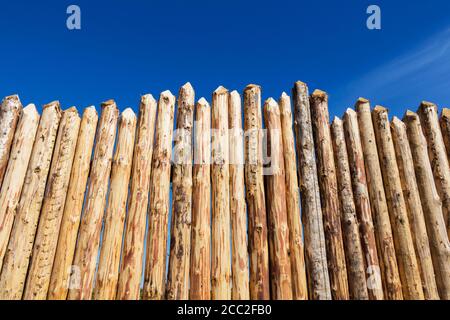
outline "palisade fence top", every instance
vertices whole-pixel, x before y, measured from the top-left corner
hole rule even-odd
[[[163,91],[157,100],[150,94],[142,96],[137,114],[129,108],[120,113],[113,99],[103,102],[100,115],[93,106],[80,113],[74,106],[63,111],[57,101],[46,104],[40,115],[32,103],[23,107],[17,95],[3,98],[0,112],[0,299],[239,299],[272,299],[295,300],[318,299],[355,300],[450,299],[450,110],[444,108],[439,116],[436,104],[423,101],[416,112],[407,110],[403,119],[389,119],[388,110],[361,98],[341,118],[335,117],[330,124],[327,94],[319,89],[310,94],[305,83],[295,82],[291,97],[283,92],[279,99],[261,100],[261,87],[249,84],[241,94],[218,86],[209,102],[204,98],[196,99],[193,87],[187,82],[175,97],[170,91]]]

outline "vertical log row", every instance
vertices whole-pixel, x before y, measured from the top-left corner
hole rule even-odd
[[[102,224],[108,188],[108,184],[111,168],[118,116],[118,110],[114,101],[110,100],[102,104],[102,112],[97,132],[95,148],[91,167],[89,183],[79,233],[78,239],[73,262],[74,271],[71,276],[72,286],[69,290],[68,299],[73,300],[87,300],[91,299],[95,273]]]
[[[302,217],[304,229],[305,245],[306,266],[309,288],[309,298],[313,300],[329,300],[332,298],[329,278],[327,267],[327,258],[321,206],[314,145],[309,102],[307,85],[299,81],[295,83],[293,90],[295,114],[295,129],[297,144],[298,165],[301,197]]]
[[[445,147],[449,161],[450,163],[450,109],[446,108],[442,108],[441,115],[439,120],[442,133],[442,135]]]
[[[149,94],[142,96],[139,109],[139,118],[134,149],[128,208],[120,269],[117,292],[117,299],[124,300],[136,300],[140,298],[140,289],[144,255],[144,245],[146,226],[147,210],[149,198],[149,191],[155,127],[156,118],[157,104],[152,95]]]

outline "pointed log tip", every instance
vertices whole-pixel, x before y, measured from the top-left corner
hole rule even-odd
[[[67,114],[72,113],[76,114],[77,116],[78,114],[78,109],[74,106],[72,106],[63,111],[63,113]]]
[[[233,98],[240,98],[240,95],[238,91],[236,90],[234,90],[230,92],[230,96]]]
[[[338,125],[342,124],[342,119],[337,116],[334,116],[333,120],[332,121],[332,126]]]
[[[327,99],[328,97],[327,93],[319,89],[317,89],[311,94],[311,98],[315,100],[322,100],[322,101]]]
[[[20,99],[18,95],[18,94],[7,95],[3,100],[3,103],[19,103],[20,105]]]
[[[162,92],[161,91],[160,97],[160,101],[165,101],[166,103],[173,104],[175,103],[175,97],[171,92],[170,90],[166,90]]]
[[[283,91],[280,97],[280,99],[289,99],[290,98],[288,94],[287,93]]]
[[[368,99],[361,97],[360,96],[357,100],[356,104],[358,105],[359,104],[368,104],[370,101]]]
[[[405,126],[404,122],[397,117],[398,116],[393,116],[391,123],[391,127],[396,128],[400,127],[404,127]]]
[[[403,121],[406,122],[411,120],[415,120],[418,119],[418,115],[417,113],[410,110],[407,110],[404,115],[403,117]]]
[[[306,83],[299,80],[295,82],[294,85],[297,86],[302,86],[307,87],[307,84]]]
[[[146,104],[144,105],[152,104],[156,104],[156,101],[152,94],[143,94],[145,95],[141,96],[141,103]]]
[[[213,94],[215,95],[219,95],[226,94],[228,93],[228,89],[227,89],[221,85],[217,87]]]
[[[257,92],[261,91],[261,87],[259,85],[255,84],[249,84],[245,87],[244,92],[244,93],[248,92],[248,91],[256,93]]]
[[[190,92],[193,92],[194,90],[190,82],[186,82],[181,88],[182,90]]]
[[[122,117],[126,117],[127,118],[132,117],[130,118],[135,117],[136,117],[135,112],[131,109],[133,108],[127,107],[122,113]]]
[[[437,105],[431,102],[427,101],[422,101],[419,106],[418,112],[424,112],[425,110],[430,108],[437,112]]]
[[[356,115],[356,111],[355,110],[351,108],[347,108],[345,112],[344,111],[344,115],[349,115],[347,116],[353,115],[351,116]]]
[[[54,109],[60,116],[62,112],[61,111],[60,102],[58,100],[54,100],[56,101],[53,101],[44,105],[42,109],[43,110],[51,108]]]
[[[36,108],[35,104],[31,103],[29,104],[21,111],[25,114],[31,115],[33,114],[38,115],[38,112]]]
[[[380,105],[376,105],[373,110],[374,113],[379,113],[386,112],[387,114],[388,110],[388,109]]]
[[[114,100],[115,99],[110,99],[108,100],[107,100],[101,103],[102,110],[104,108],[110,107],[117,108],[116,104]]]
[[[270,97],[267,99],[266,100],[264,104],[268,107],[270,108],[274,108],[278,107],[278,103],[271,97]]]
[[[443,108],[441,113],[441,117],[447,120],[450,120],[450,109],[448,108]]]
[[[209,107],[209,104],[207,100],[203,97],[202,97],[198,100],[197,105],[200,106],[205,107]]]

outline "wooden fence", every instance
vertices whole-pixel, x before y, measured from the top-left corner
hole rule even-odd
[[[23,108],[17,95],[6,97],[1,104],[0,118],[0,299],[333,299],[337,300],[358,299],[450,299],[450,109],[443,109],[439,117],[436,105],[422,101],[417,112],[407,111],[402,121],[395,116],[390,122],[387,109],[377,106],[372,109],[368,101],[361,98],[340,118],[329,121],[327,93],[316,89],[310,96],[306,84],[297,81],[292,90],[292,99],[284,92],[278,101],[270,98],[261,104],[261,88],[256,85],[248,85],[242,94],[220,87],[212,94],[211,107],[203,97],[196,102],[194,90],[189,82],[181,88],[177,99],[168,91],[162,92],[157,102],[150,94],[141,97],[138,116],[129,108],[120,114],[114,100],[103,102],[100,117],[93,106],[86,108],[80,117],[75,107],[62,111],[58,101],[46,104],[40,116],[33,103]]]

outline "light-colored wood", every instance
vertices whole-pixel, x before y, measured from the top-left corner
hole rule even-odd
[[[423,300],[424,296],[421,281],[419,267],[417,261],[404,197],[392,139],[387,109],[381,106],[376,106],[373,111],[372,114],[382,174],[393,233],[395,247],[404,298],[408,300]]]
[[[349,300],[347,272],[340,219],[341,211],[337,187],[336,173],[329,122],[328,101],[328,97],[326,93],[320,90],[315,90],[310,97],[311,112],[317,160],[319,184],[324,226],[327,254],[328,269],[333,300]]]
[[[212,300],[231,300],[231,237],[229,191],[229,162],[228,139],[228,90],[221,86],[214,91],[212,99],[212,115],[211,119],[212,139],[212,166],[211,170],[212,192],[212,243],[211,268]]]
[[[385,292],[385,298],[389,300],[403,300],[402,289],[398,267],[395,250],[390,220],[381,171],[372,119],[369,101],[363,98],[359,98],[356,104],[356,108],[357,112],[367,177],[367,181],[374,224],[376,233],[377,247],[381,269],[381,273]]]
[[[149,197],[149,191],[155,127],[156,119],[157,103],[151,94],[143,95],[140,102],[138,125],[134,150],[128,207],[124,239],[118,284],[117,294],[116,298],[122,300],[138,300],[140,296],[141,282],[144,258],[144,244],[146,228],[147,212]]]
[[[18,122],[22,111],[22,105],[18,96],[16,95],[12,95],[4,98],[1,104],[0,113],[0,184],[1,186],[7,167],[14,135],[16,128]]]
[[[127,205],[128,188],[131,172],[133,154],[133,150],[136,128],[136,116],[132,109],[128,108],[121,113],[119,120],[117,139],[114,157],[112,165],[107,208],[104,220],[104,229],[103,233],[94,291],[94,299],[99,300],[114,300],[116,296],[123,236]]]
[[[34,244],[33,250],[27,277],[23,299],[30,300],[45,300],[47,296],[60,227],[69,181],[78,135],[80,124],[80,118],[76,108],[72,107],[64,111],[61,120],[56,141],[48,179]]]
[[[61,117],[59,102],[56,101],[44,106],[27,171],[20,200],[5,257],[0,277],[0,299],[11,300],[21,299],[23,292],[31,253],[34,241],[45,190],[46,183],[58,129],[59,122]]]
[[[118,110],[113,99],[102,103],[102,111],[96,136],[94,152],[91,168],[87,193],[81,221],[77,243],[72,267],[78,270],[72,273],[71,278],[72,285],[69,289],[68,300],[90,300],[92,297],[100,237],[106,202],[107,193],[115,140],[118,117]]]
[[[237,91],[232,91],[229,96],[228,113],[229,135],[229,154],[230,164],[229,168],[230,180],[230,209],[232,232],[232,300],[249,300],[250,296],[249,285],[249,273],[247,231],[247,210],[245,200],[244,154],[244,134],[242,128],[242,116],[241,97]]]
[[[31,104],[24,108],[20,119],[17,125],[16,132],[14,137],[7,167],[2,185],[0,197],[0,271],[1,271],[5,254],[7,249],[9,239],[21,193],[28,165],[31,155],[40,117],[34,105]]]
[[[295,131],[297,144],[298,166],[302,206],[302,218],[304,229],[306,266],[309,289],[309,298],[312,300],[329,300],[332,298],[327,263],[326,247],[320,198],[313,134],[312,130],[308,88],[306,84],[299,81],[295,83],[293,90],[294,104],[295,113],[294,116]]]
[[[428,144],[428,154],[432,169],[438,193],[442,202],[442,209],[448,235],[450,238],[450,168],[444,143],[443,137],[441,132],[438,118],[437,107],[435,104],[423,101],[420,106],[418,112],[421,122],[423,131]]]
[[[269,260],[267,230],[267,223],[263,171],[262,139],[263,137],[261,103],[261,87],[251,84],[244,89],[244,146],[245,164],[244,168],[245,176],[246,194],[248,217],[249,250],[250,262],[250,298],[254,300],[266,300],[270,299],[269,275]]]
[[[292,275],[291,279],[293,295],[294,300],[308,300],[308,290],[304,254],[303,233],[300,215],[300,195],[298,182],[296,161],[295,144],[293,129],[293,122],[290,98],[287,94],[283,92],[279,100],[279,105],[281,117],[281,124],[284,159],[286,186],[286,202],[289,232],[289,242],[291,266]]]
[[[149,219],[148,223],[149,227],[147,242],[147,248],[144,287],[144,299],[159,300],[164,298],[165,292],[166,256],[167,251],[168,223],[170,199],[170,181],[173,126],[175,98],[170,91],[165,91],[161,93],[158,104],[158,116],[156,125],[155,142],[152,163],[152,175],[150,189]]]
[[[331,131],[336,168],[337,183],[341,207],[341,221],[348,277],[349,297],[353,300],[368,300],[369,296],[366,281],[364,255],[359,233],[359,226],[353,194],[350,170],[344,133],[343,123],[341,119],[335,117],[331,125]]]
[[[277,103],[274,99],[270,98],[264,103],[264,114],[265,124],[267,131],[267,141],[270,164],[265,176],[265,189],[267,197],[267,211],[269,226],[269,251],[271,286],[272,299],[277,300],[292,300],[292,291],[291,278],[292,274],[289,253],[289,231],[287,217],[285,182],[285,174],[283,152],[283,146],[280,115],[279,107]]]
[[[416,180],[412,155],[407,136],[405,123],[394,117],[390,125],[401,183],[402,190],[406,205],[411,232],[422,281],[422,285],[425,299],[430,300],[439,300],[439,294],[438,294],[428,236],[420,197]]]
[[[51,300],[65,300],[67,296],[68,290],[70,285],[69,281],[72,270],[72,264],[80,221],[81,213],[89,170],[90,162],[98,118],[97,113],[94,107],[89,107],[85,109],[82,117],[70,178],[59,234],[58,242],[55,255],[47,298]]]
[[[381,274],[381,270],[378,257],[374,226],[373,222],[368,190],[366,174],[362,147],[358,123],[357,115],[355,111],[351,109],[347,109],[344,116],[344,130],[346,141],[348,158],[349,160],[350,174],[352,182],[352,188],[360,232],[361,245],[364,253],[365,262],[366,282],[370,300],[384,300],[384,295]]]
[[[411,111],[407,111],[403,120],[407,127],[407,133],[414,163],[414,169],[422,205],[427,231],[429,237],[431,253],[439,295],[441,299],[450,300],[450,242],[447,235],[445,223],[442,212],[442,203],[438,193],[434,179],[431,165],[428,157],[427,144],[419,118],[417,114]]]
[[[194,142],[193,190],[192,207],[191,249],[190,266],[190,300],[209,300],[211,292],[210,274],[211,250],[211,203],[210,199],[211,191],[210,168],[211,146],[211,137],[210,133],[211,121],[210,107],[207,101],[202,97],[197,103],[195,109]]]
[[[439,120],[442,133],[442,135],[445,147],[449,161],[450,163],[450,109],[448,108],[442,108],[441,115]]]
[[[189,297],[189,276],[191,245],[192,195],[192,136],[194,113],[195,93],[190,83],[186,83],[179,91],[178,99],[176,133],[174,137],[175,142],[173,160],[174,162],[172,176],[172,216],[171,231],[170,252],[168,272],[166,288],[166,298],[172,300],[187,300]]]

